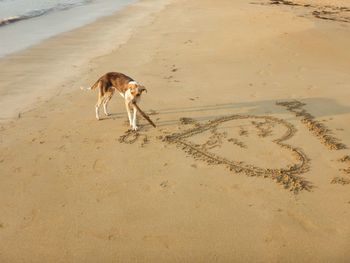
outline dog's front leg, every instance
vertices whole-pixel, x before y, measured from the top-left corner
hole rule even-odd
[[[129,123],[132,128],[132,122],[133,124],[131,117],[130,106],[130,102],[127,100],[125,100],[125,104],[129,120]]]
[[[138,128],[136,124],[137,110],[137,109],[134,105],[133,107],[133,119],[132,128],[135,132]]]

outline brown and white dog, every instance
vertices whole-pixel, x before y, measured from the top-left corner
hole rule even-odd
[[[108,103],[112,97],[115,91],[119,92],[119,93],[124,99],[130,125],[133,131],[138,129],[136,121],[137,109],[131,102],[139,103],[140,101],[142,92],[147,90],[144,86],[140,84],[131,78],[121,73],[115,72],[109,72],[102,76],[96,81],[94,85],[87,89],[93,90],[97,88],[99,90],[98,99],[95,107],[96,117],[98,121],[100,119],[99,114],[99,109],[102,103],[103,104],[104,112],[107,117],[109,114],[107,110]],[[133,110],[133,117],[131,111],[131,107]]]

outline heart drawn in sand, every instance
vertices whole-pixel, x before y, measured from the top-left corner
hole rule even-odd
[[[283,142],[295,135],[296,130],[292,124],[282,119],[269,116],[241,115],[231,115],[212,120],[204,124],[200,124],[195,122],[188,122],[188,118],[182,118],[183,124],[192,124],[194,127],[181,132],[165,136],[164,141],[175,144],[193,157],[200,160],[205,161],[209,164],[220,165],[224,165],[229,169],[238,173],[244,173],[249,176],[257,176],[271,179],[282,185],[287,189],[296,193],[302,190],[310,190],[312,185],[299,175],[309,170],[309,160],[302,150]],[[251,148],[255,154],[262,148],[258,145],[262,140],[269,141],[271,148],[276,147],[275,153],[284,152],[291,156],[293,159],[292,163],[283,166],[283,168],[262,167],[257,165],[245,163],[242,161],[231,159],[238,159],[240,155],[236,153],[234,158],[226,157],[222,147],[226,149],[225,153],[229,152],[231,157],[233,153],[229,147],[239,147],[242,151],[246,148]],[[243,141],[236,138],[228,138],[227,133],[236,128],[233,122],[245,122],[250,121],[252,127],[254,125],[258,135],[253,143],[250,140],[250,147],[247,147]],[[286,130],[281,137],[271,139],[273,131],[272,128],[279,125]],[[241,128],[238,134],[244,138],[248,132]],[[205,141],[198,137],[205,137]],[[225,132],[218,132],[219,129]],[[209,133],[209,139],[206,133]]]

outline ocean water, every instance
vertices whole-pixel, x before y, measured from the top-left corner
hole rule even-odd
[[[44,0],[27,1],[25,0],[0,0],[0,25],[5,25],[10,23],[17,22],[22,20],[27,19],[46,14],[50,12],[64,10],[75,7],[75,6],[87,4],[91,0],[50,0],[52,1]]]
[[[0,0],[0,58],[13,53],[19,51],[55,35],[77,28],[94,21],[100,17],[110,15],[128,5],[138,0]]]

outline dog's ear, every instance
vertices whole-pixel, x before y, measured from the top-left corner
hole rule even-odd
[[[137,84],[133,82],[129,82],[131,83],[128,83],[128,89],[129,89],[131,94],[134,96],[137,94],[137,91],[136,87],[137,89]]]
[[[133,95],[131,96],[136,96],[138,93],[137,89],[134,87],[135,88],[130,88],[130,93]]]
[[[147,88],[146,90],[145,86],[141,86],[143,85],[139,86],[139,88],[138,88],[140,93],[143,94],[141,93],[145,91],[147,94]]]

